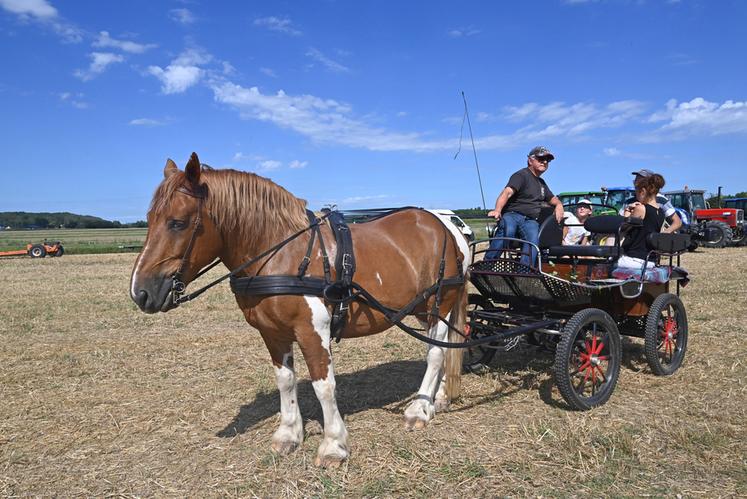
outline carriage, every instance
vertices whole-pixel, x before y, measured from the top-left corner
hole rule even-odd
[[[468,349],[465,359],[465,369],[474,372],[482,370],[499,350],[512,349],[523,336],[528,343],[548,348],[555,351],[553,374],[561,395],[573,409],[584,410],[603,404],[610,398],[618,379],[621,363],[621,334],[644,338],[646,358],[654,375],[672,375],[682,364],[686,350],[688,330],[686,311],[679,297],[680,288],[688,282],[687,272],[679,267],[681,254],[688,249],[689,237],[683,234],[649,234],[648,245],[658,265],[649,269],[615,269],[615,262],[621,254],[620,242],[625,233],[636,225],[635,221],[618,216],[603,215],[589,218],[584,225],[594,241],[614,235],[614,245],[562,246],[562,229],[553,216],[547,216],[540,226],[538,245],[511,238],[503,243],[505,248],[497,258],[486,258],[485,240],[471,243],[472,259],[470,281],[478,293],[469,295],[468,331],[470,340],[492,337],[496,341]],[[538,256],[534,265],[522,264],[520,256],[531,245]]]
[[[342,213],[327,209],[321,216],[306,209],[306,203],[268,179],[244,172],[210,169],[193,153],[183,171],[168,159],[148,214],[148,233],[142,250],[134,262],[128,295],[144,313],[169,312],[227,279],[245,318],[262,336],[275,372],[280,398],[280,423],[272,438],[272,449],[286,455],[300,446],[304,438],[294,365],[294,343],[301,349],[324,417],[324,434],[314,463],[323,466],[337,466],[349,457],[348,432],[337,406],[331,341],[377,334],[395,325],[428,343],[425,372],[418,391],[403,413],[407,429],[423,428],[459,394],[464,349],[478,354],[484,363],[492,352],[521,336],[556,349],[555,375],[562,395],[574,409],[587,409],[605,402],[612,393],[620,369],[620,332],[646,338],[646,354],[656,374],[672,374],[681,364],[687,341],[687,319],[678,292],[687,275],[672,263],[687,246],[687,236],[654,234],[649,242],[661,260],[669,257],[669,265],[631,276],[615,275],[611,267],[620,253],[620,246],[561,246],[562,230],[551,216],[541,225],[536,266],[522,264],[519,251],[510,247],[497,258],[476,261],[481,251],[474,242],[471,251],[466,239],[454,224],[426,210],[409,207],[386,212],[363,223],[346,223]],[[587,220],[586,227],[591,233],[622,235],[632,223],[619,217],[601,216]],[[220,263],[230,271],[191,293],[185,287]],[[467,275],[477,290],[469,317]],[[414,316],[426,334],[420,334],[402,320]],[[673,282],[677,293],[669,293]]]

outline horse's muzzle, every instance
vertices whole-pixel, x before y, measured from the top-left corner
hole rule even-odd
[[[172,291],[173,279],[169,277],[158,279],[149,279],[131,292],[131,298],[142,311],[150,314],[160,312],[166,312],[178,306],[173,300]]]

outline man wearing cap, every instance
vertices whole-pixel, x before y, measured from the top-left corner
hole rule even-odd
[[[511,175],[506,186],[496,200],[495,209],[489,212],[488,216],[493,217],[499,222],[495,237],[518,238],[538,245],[539,222],[538,218],[544,201],[554,206],[554,215],[559,224],[562,220],[564,215],[562,202],[553,194],[541,176],[547,169],[554,156],[546,147],[536,146],[528,153],[527,166]],[[493,239],[485,255],[485,259],[497,259],[504,248],[507,241]],[[525,265],[536,264],[536,251],[532,245],[523,245],[521,263]]]
[[[578,201],[574,214],[567,212],[564,215],[565,219],[564,224],[562,245],[573,245],[588,244],[588,238],[591,234],[582,226],[592,213],[592,204],[590,200],[585,198]]]
[[[667,228],[662,228],[660,232],[671,233],[682,227],[682,221],[669,199],[660,194],[656,194],[656,201],[664,215],[668,224]],[[641,169],[631,173],[635,176],[634,181],[634,186],[638,191],[638,183],[643,179],[649,177],[655,173],[653,171],[646,169]],[[623,215],[623,211],[626,206],[637,201],[636,197],[632,197],[627,199],[620,211],[620,215]]]

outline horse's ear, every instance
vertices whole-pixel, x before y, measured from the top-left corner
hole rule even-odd
[[[167,178],[178,171],[178,167],[177,166],[171,159],[167,159],[167,161],[163,171],[164,175],[164,178]]]
[[[186,178],[193,186],[197,187],[199,184],[201,169],[201,165],[197,154],[193,152],[185,168]]]

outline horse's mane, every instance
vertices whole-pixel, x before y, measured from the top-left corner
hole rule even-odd
[[[268,240],[277,240],[287,235],[308,226],[309,222],[306,213],[306,201],[296,197],[280,186],[268,179],[254,174],[228,169],[213,170],[212,168],[202,168],[200,182],[206,184],[208,193],[205,204],[212,220],[222,233],[244,240],[255,240],[259,237]],[[184,174],[180,172],[166,178],[157,189],[150,209],[157,212],[164,208],[176,190],[185,183]]]

